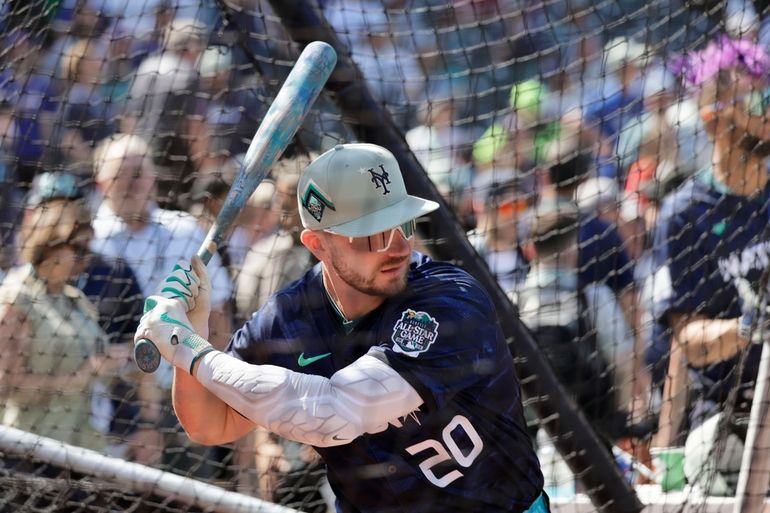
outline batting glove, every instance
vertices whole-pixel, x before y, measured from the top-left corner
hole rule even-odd
[[[134,339],[135,343],[142,339],[147,339],[153,342],[163,357],[173,365],[182,369],[191,374],[195,363],[204,355],[214,350],[213,346],[205,339],[197,334],[193,328],[181,301],[158,296],[152,296],[145,301],[146,312],[142,317]]]
[[[182,304],[192,324],[201,333],[207,326],[211,308],[211,284],[205,265],[198,256],[193,256],[191,263],[181,259],[174,267],[172,271],[161,283],[155,295],[174,300]],[[146,302],[144,312],[150,311]]]
[[[768,312],[767,297],[759,298],[750,283],[745,278],[736,278],[735,284],[740,302],[742,314],[739,319],[739,328],[738,333],[740,337],[753,343],[759,344],[763,343],[766,339],[770,340],[770,312]]]

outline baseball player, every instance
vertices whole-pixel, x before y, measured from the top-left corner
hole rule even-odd
[[[190,265],[182,261],[162,285],[166,293],[149,298],[136,337],[152,339],[164,357],[175,366],[174,404],[178,417],[192,440],[206,444],[221,444],[238,438],[260,425],[281,436],[314,446],[324,459],[340,512],[547,512],[549,508],[540,467],[526,430],[515,368],[490,299],[477,281],[456,266],[434,261],[414,251],[415,219],[438,208],[436,203],[407,194],[397,162],[391,152],[371,144],[338,145],[311,162],[301,178],[297,193],[303,228],[300,240],[320,262],[300,279],[274,295],[232,338],[225,352],[217,351],[206,341],[210,286],[204,265],[196,256]]]

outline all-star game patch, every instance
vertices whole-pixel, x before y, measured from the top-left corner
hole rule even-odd
[[[312,185],[309,185],[302,202],[303,206],[317,222],[321,222],[324,212],[327,207],[333,211],[335,211],[334,205],[328,200]]]
[[[439,323],[435,319],[425,312],[408,309],[402,313],[401,318],[395,325],[393,333],[391,338],[394,343],[393,351],[414,357],[427,350],[437,340]]]

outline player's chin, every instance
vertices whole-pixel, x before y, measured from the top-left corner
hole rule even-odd
[[[381,270],[380,275],[380,283],[383,284],[379,287],[388,297],[402,292],[406,288],[407,280],[408,267],[398,268],[394,268]]]

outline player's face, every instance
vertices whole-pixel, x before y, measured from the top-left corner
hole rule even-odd
[[[328,263],[343,282],[351,288],[366,295],[380,297],[390,297],[403,291],[406,286],[411,252],[414,246],[413,225],[405,230],[401,227],[386,231],[369,237],[351,238],[333,234],[326,234],[329,245],[330,258]]]

